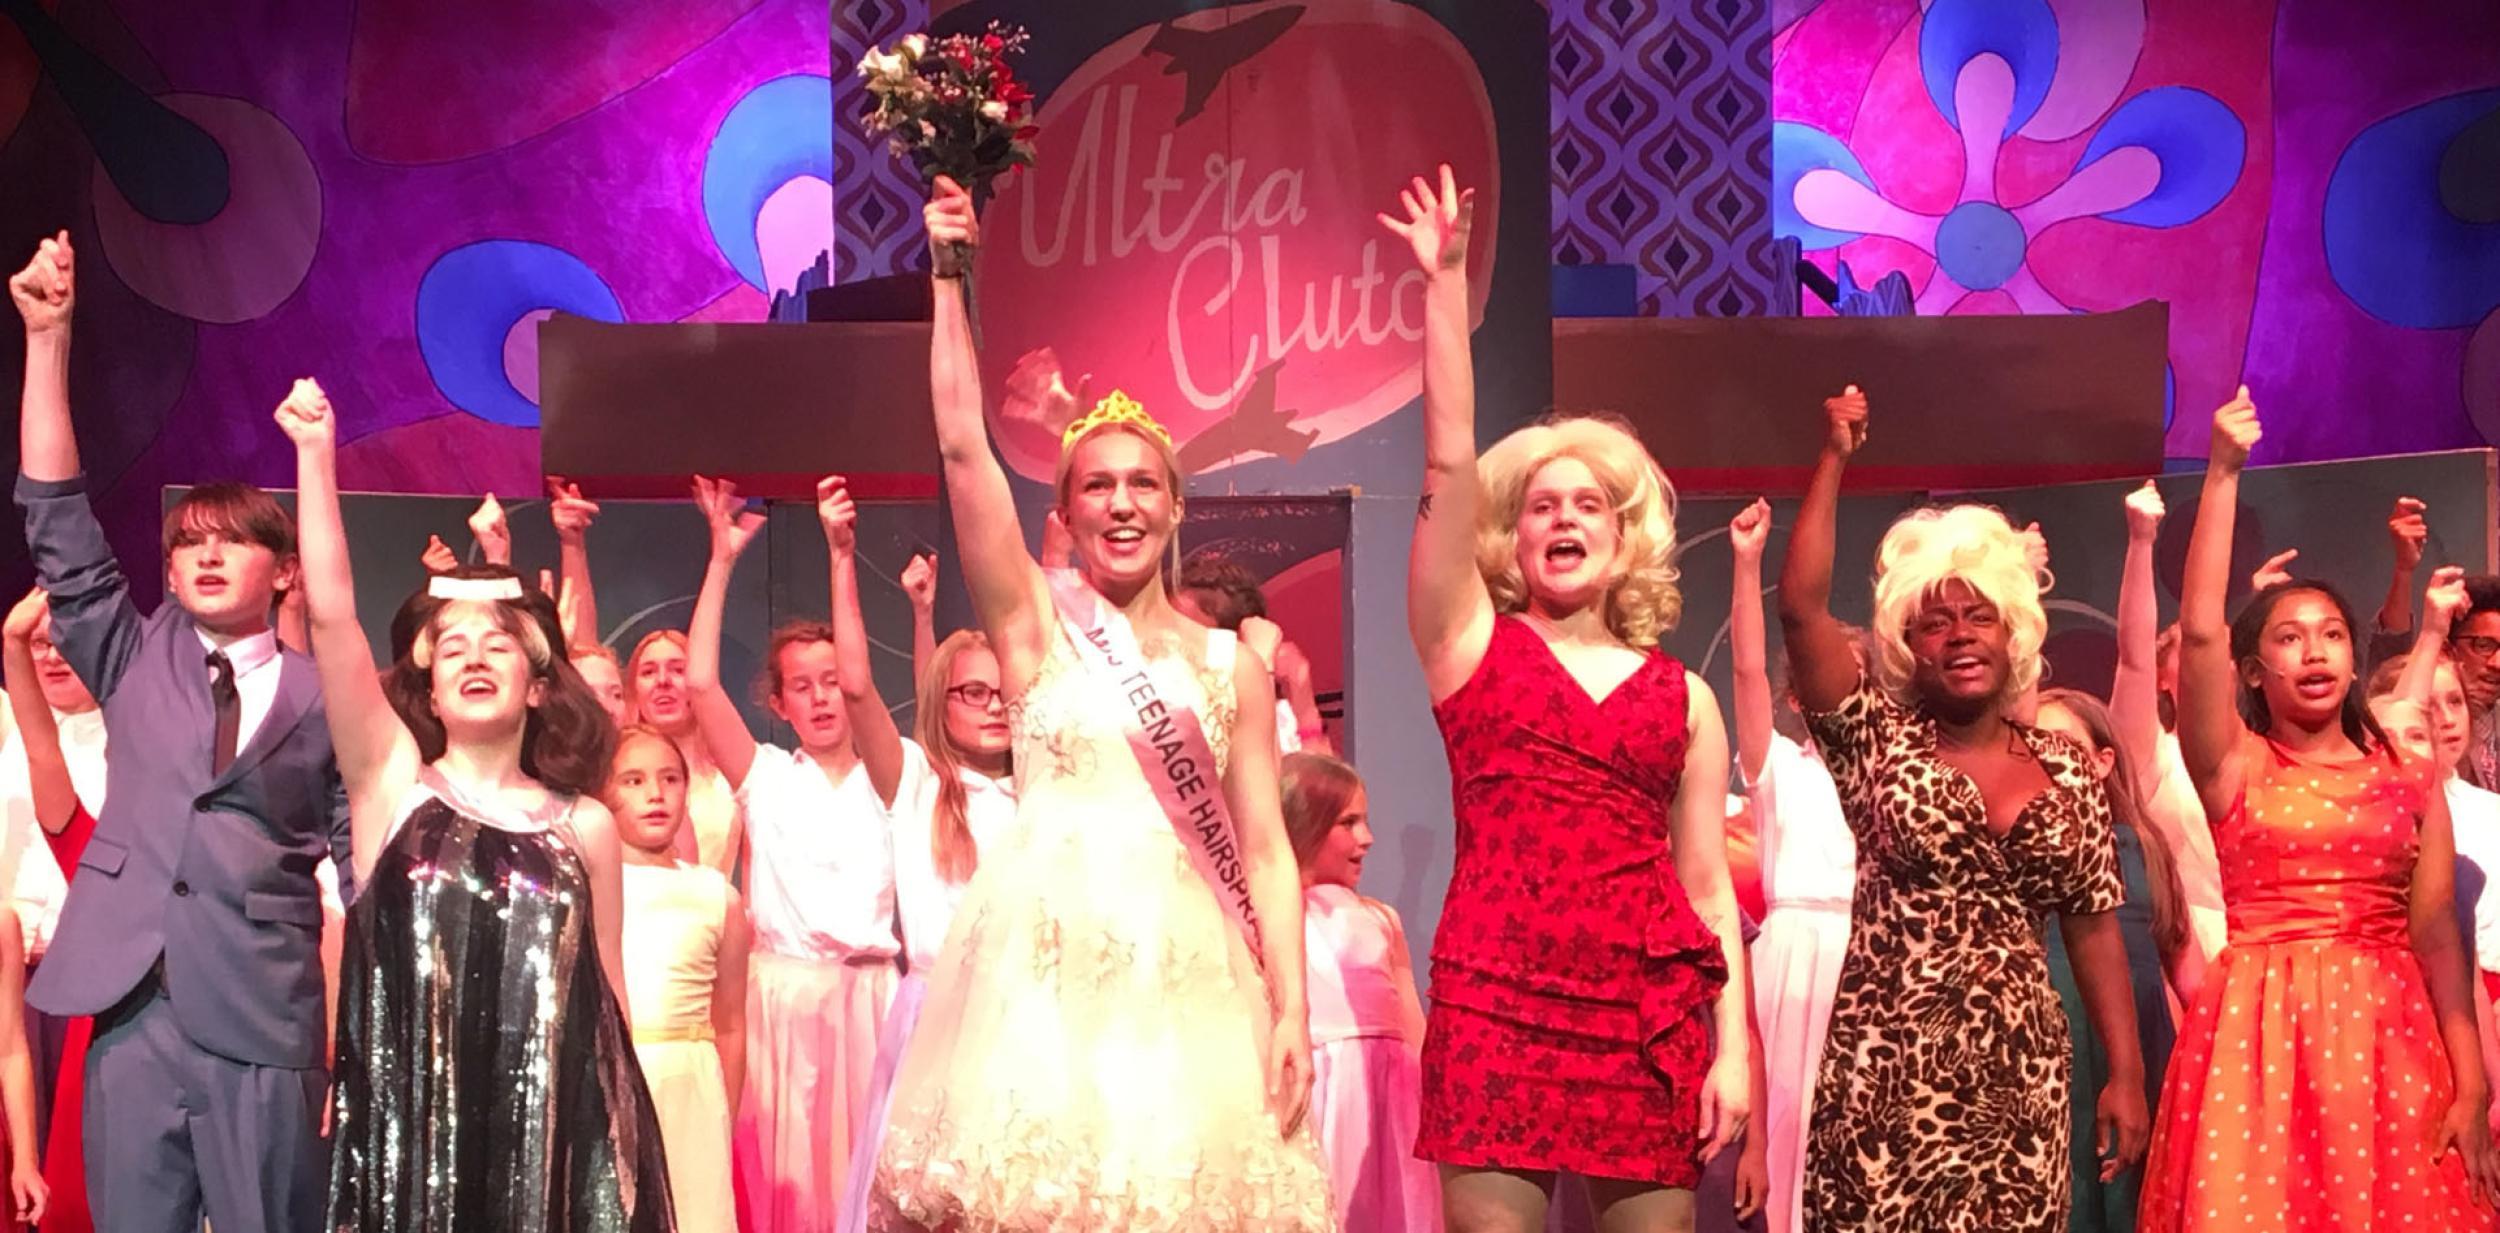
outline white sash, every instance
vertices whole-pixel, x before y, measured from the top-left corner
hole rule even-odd
[[[1217,763],[1197,713],[1185,703],[1166,703],[1147,668],[1129,620],[1102,600],[1074,569],[1045,571],[1056,608],[1081,661],[1107,687],[1116,689],[1124,701],[1124,732],[1155,795],[1192,862],[1240,930],[1254,959],[1261,959],[1259,935],[1237,831],[1227,807]]]

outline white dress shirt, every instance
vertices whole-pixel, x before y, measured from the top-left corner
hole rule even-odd
[[[923,748],[908,738],[903,742],[904,766],[889,816],[894,860],[897,917],[908,962],[914,971],[926,972],[940,952],[966,883],[948,881],[936,870],[931,840],[940,784]],[[1014,822],[1017,804],[1013,778],[996,779],[965,768],[957,769],[965,790],[966,819],[977,852],[991,848]]]
[[[748,827],[750,853],[748,909],[758,947],[779,956],[834,962],[891,958],[900,952],[895,921],[895,861],[883,810],[864,766],[855,764],[837,785],[809,755],[760,743],[739,795]]]
[[[240,719],[236,750],[246,749],[273,706],[279,679],[279,649],[274,631],[265,631],[220,645],[205,629],[196,631],[203,647],[199,670],[205,675],[212,674],[207,655],[223,650],[235,674]]]

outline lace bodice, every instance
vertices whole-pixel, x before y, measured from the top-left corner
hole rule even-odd
[[[1135,716],[1124,690],[1092,673],[1056,622],[1048,651],[1025,695],[1010,705],[1019,793],[1024,801],[1061,794],[1097,796],[1133,785],[1136,792],[1147,792],[1143,771],[1128,743],[1127,728]],[[1197,712],[1216,760],[1218,778],[1229,764],[1230,740],[1238,705],[1231,681],[1238,639],[1230,631],[1216,630],[1207,633],[1203,662],[1169,639],[1141,640],[1149,672],[1168,705],[1186,704]]]

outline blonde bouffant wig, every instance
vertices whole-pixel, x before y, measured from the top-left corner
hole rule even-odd
[[[1481,502],[1477,532],[1477,564],[1498,612],[1515,613],[1527,607],[1527,590],[1517,559],[1517,527],[1530,480],[1547,462],[1572,457],[1587,466],[1613,505],[1620,542],[1605,602],[1608,629],[1630,647],[1648,649],[1675,627],[1681,612],[1674,525],[1676,498],[1671,484],[1628,426],[1612,416],[1556,415],[1513,431],[1480,456],[1478,467]]]
[[[1906,639],[1910,624],[1939,587],[1957,579],[1996,608],[2008,631],[2010,670],[2005,685],[2005,696],[2018,696],[2033,687],[2043,674],[2041,653],[2048,627],[2042,597],[2054,582],[2032,538],[2016,530],[1998,509],[1974,503],[1916,509],[1900,517],[1888,530],[1878,550],[1872,628],[1877,653],[1873,667],[1878,684],[1899,703],[1912,704],[1913,655]]]

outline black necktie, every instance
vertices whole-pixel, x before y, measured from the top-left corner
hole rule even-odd
[[[215,749],[213,774],[222,775],[232,763],[236,755],[240,724],[240,702],[232,664],[224,652],[211,652],[206,659],[212,676],[211,686],[216,718]]]

